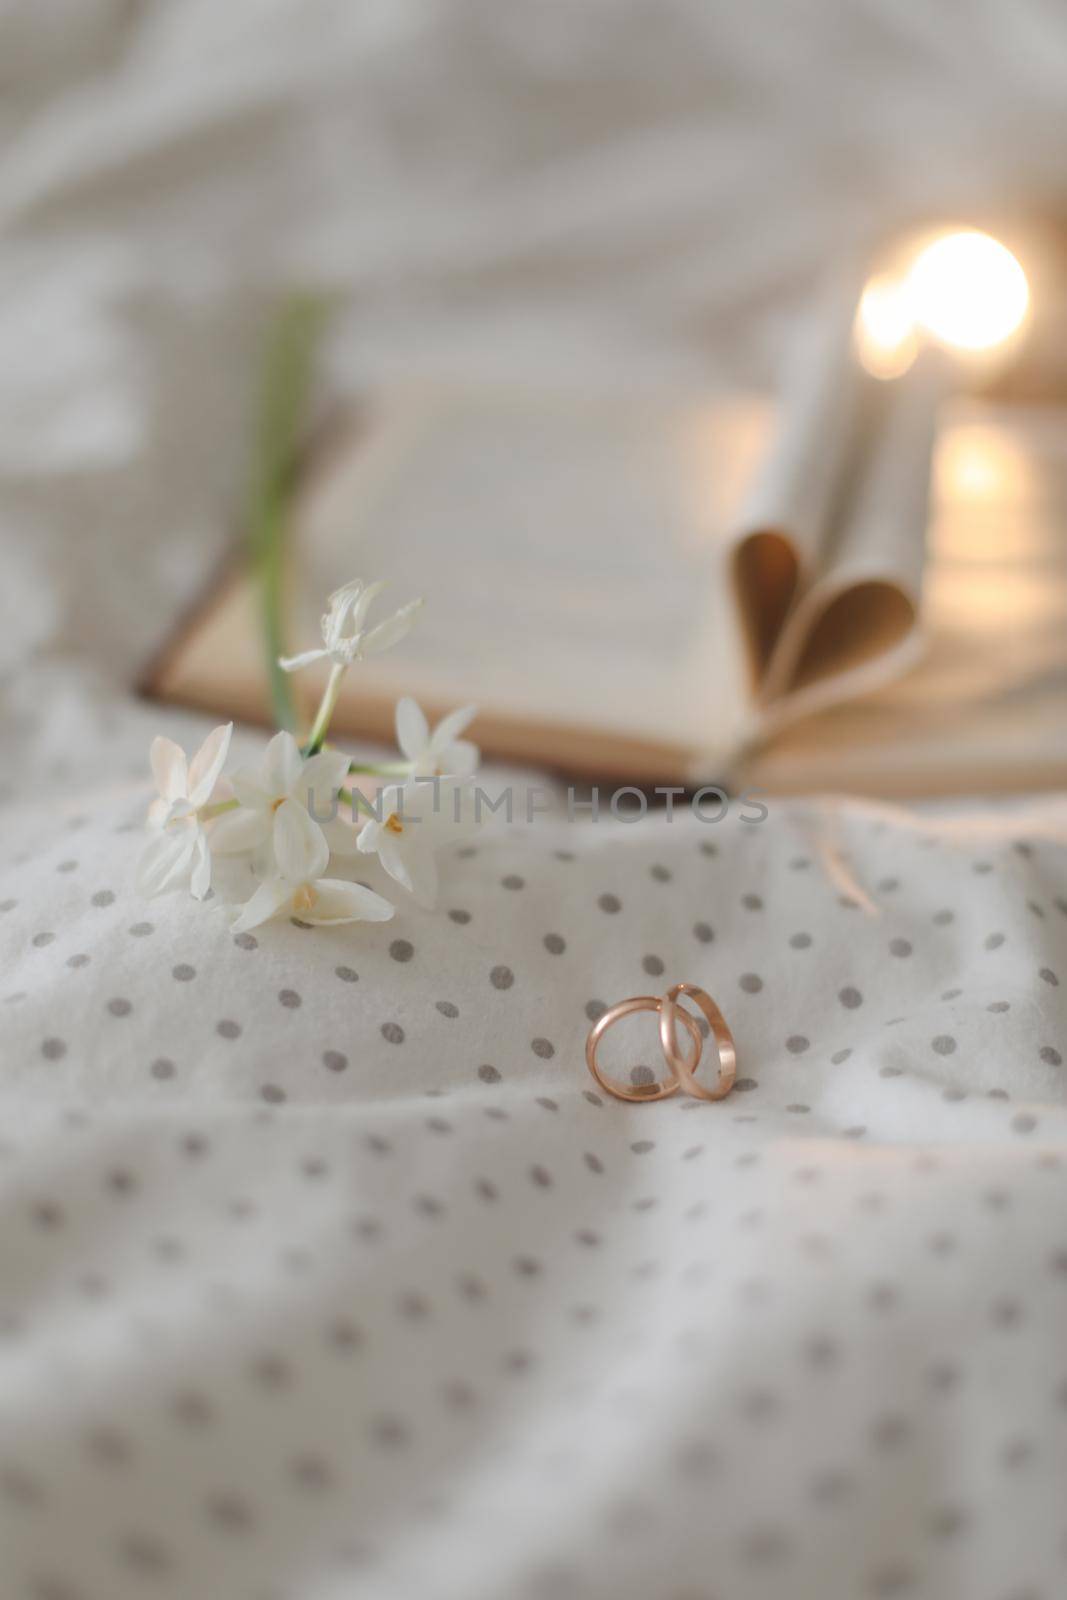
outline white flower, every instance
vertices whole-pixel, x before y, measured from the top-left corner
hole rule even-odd
[[[431,909],[436,900],[438,877],[435,848],[447,828],[455,839],[457,830],[457,811],[464,797],[463,787],[448,779],[385,785],[378,793],[376,807],[380,821],[376,817],[367,821],[358,835],[357,845],[360,852],[377,854],[386,873],[412,894],[421,905]]]
[[[421,599],[408,603],[383,621],[368,629],[365,625],[369,607],[385,586],[380,581],[366,585],[362,580],[354,580],[329,596],[327,613],[320,619],[324,647],[304,652],[294,657],[279,657],[279,665],[288,673],[327,658],[335,666],[346,667],[367,655],[378,653],[392,646],[408,633],[415,613],[423,603]]]
[[[471,777],[476,770],[479,758],[478,746],[459,737],[476,715],[476,708],[468,707],[454,711],[442,719],[431,734],[425,714],[413,699],[405,697],[398,702],[396,710],[397,741],[402,752],[410,763],[413,776],[444,776]]]
[[[216,787],[229,749],[233,723],[217,727],[210,733],[189,763],[180,746],[165,737],[155,737],[150,748],[150,761],[159,796],[149,807],[148,824],[156,835],[147,847],[139,864],[137,879],[140,892],[150,897],[188,884],[195,898],[204,899],[211,885],[211,856],[202,813],[216,795]]]
[[[212,836],[212,847],[220,853],[259,852],[265,859],[266,872],[283,871],[281,861],[291,859],[295,840],[312,839],[329,855],[329,844],[340,824],[331,819],[334,801],[348,771],[350,758],[342,752],[323,751],[305,760],[293,736],[283,730],[269,742],[260,769],[235,771],[230,781],[239,808],[218,818]]]
[[[288,812],[289,822],[274,837],[277,874],[260,884],[232,925],[235,932],[246,932],[285,911],[315,925],[337,926],[359,921],[386,921],[395,914],[391,903],[363,885],[324,877],[331,855],[321,830],[302,807],[286,800],[278,810]]]

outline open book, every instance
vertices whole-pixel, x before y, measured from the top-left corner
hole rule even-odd
[[[339,417],[330,444],[309,467],[295,506],[290,650],[317,644],[322,597],[351,575],[388,578],[394,605],[421,594],[428,602],[404,645],[349,672],[333,726],[341,735],[391,739],[395,699],[412,693],[431,717],[468,702],[481,707],[473,734],[488,755],[626,783],[743,782],[779,792],[829,787],[890,796],[1067,783],[1067,565],[1064,559],[1067,445],[1050,419],[1008,421],[976,402],[950,410],[940,431],[930,541],[926,539],[930,456],[943,375],[921,366],[896,383],[879,383],[830,353],[801,367],[809,399],[789,398],[779,420],[766,402],[641,391],[605,394],[475,391],[385,394],[363,413]],[[269,710],[254,587],[238,572],[218,587],[152,668],[148,689],[164,699],[268,721]],[[322,685],[312,671],[296,680],[312,705]]]

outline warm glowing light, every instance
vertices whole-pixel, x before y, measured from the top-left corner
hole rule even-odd
[[[1029,288],[1021,265],[1006,247],[988,235],[974,230],[947,234],[927,245],[914,260],[901,287],[915,324],[941,344],[960,350],[987,350],[1008,340],[1023,324],[1029,305]]]
[[[899,376],[910,367],[917,353],[918,346],[913,317],[903,283],[888,276],[877,276],[869,281],[862,295],[857,316],[856,336],[861,362],[873,376],[886,379]]]

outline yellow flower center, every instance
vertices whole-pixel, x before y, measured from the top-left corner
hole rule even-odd
[[[309,912],[316,903],[318,896],[311,884],[305,883],[299,886],[293,896],[292,904],[295,911]]]
[[[394,813],[389,816],[384,825],[387,830],[398,835],[403,832],[403,824],[401,823],[397,814]]]

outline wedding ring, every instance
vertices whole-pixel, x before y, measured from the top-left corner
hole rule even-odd
[[[659,1019],[660,1041],[665,1059],[674,1077],[688,1093],[704,1100],[715,1101],[728,1095],[736,1079],[736,1049],[734,1039],[718,1007],[707,992],[700,987],[683,982],[675,985],[659,1001]],[[676,1023],[680,1020],[684,1025],[694,1022],[691,1014],[676,1004],[681,994],[691,999],[706,1019],[717,1049],[719,1065],[717,1080],[713,1087],[706,1087],[695,1079],[694,1072],[700,1057],[685,1059],[677,1049]]]
[[[655,1081],[647,1085],[627,1085],[606,1075],[600,1068],[597,1058],[599,1044],[604,1034],[616,1021],[640,1011],[660,1012],[660,1039],[664,1040],[662,1007],[665,1000],[652,996],[637,996],[625,1000],[613,1006],[601,1016],[590,1031],[586,1045],[586,1060],[590,1072],[599,1085],[610,1094],[625,1101],[651,1101],[663,1099],[676,1093],[682,1081],[692,1082],[692,1073],[699,1063],[703,1045],[699,1028],[694,1018],[685,1010],[671,1005],[672,1022],[670,1029],[671,1051],[667,1059],[671,1075],[666,1082]],[[691,1037],[693,1048],[691,1056],[687,1060],[678,1053],[674,1022],[679,1020]],[[681,1078],[679,1062],[685,1070],[686,1079]],[[689,1091],[700,1093],[699,1088]]]

